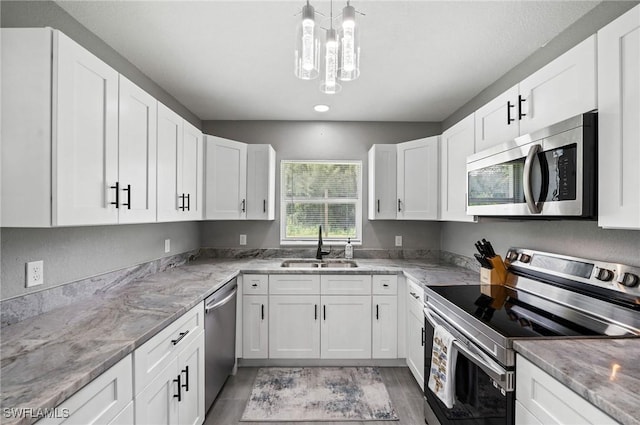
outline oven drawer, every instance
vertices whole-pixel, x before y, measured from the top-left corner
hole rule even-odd
[[[532,415],[541,423],[546,425],[557,424],[596,424],[601,425],[618,423],[612,418],[538,367],[518,354],[516,360],[517,377],[516,382],[516,397],[521,406],[516,405],[516,409],[523,406],[526,411],[516,412],[516,417],[527,418]]]

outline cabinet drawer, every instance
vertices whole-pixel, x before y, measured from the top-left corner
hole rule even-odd
[[[301,275],[269,275],[269,294],[292,294],[315,295],[320,294],[320,276],[316,274],[305,274]]]
[[[526,410],[543,424],[618,424],[615,420],[538,367],[518,354],[517,359],[517,369],[516,389],[517,399]]]
[[[372,275],[372,290],[373,294],[380,295],[397,295],[397,287],[398,275]]]
[[[155,376],[173,359],[179,350],[188,345],[204,328],[204,303],[200,303],[195,307],[183,315],[141,346],[134,351],[135,394],[137,394],[146,387]]]
[[[133,400],[132,361],[130,354],[99,376],[57,407],[58,412],[69,412],[69,418],[43,418],[38,424],[50,425],[63,423],[68,424],[105,424],[112,423],[121,411],[125,409]]]
[[[372,280],[371,275],[321,275],[321,294],[326,295],[371,295]]]
[[[242,279],[243,283],[243,294],[250,295],[264,295],[268,294],[268,288],[269,276],[265,275],[245,274]]]

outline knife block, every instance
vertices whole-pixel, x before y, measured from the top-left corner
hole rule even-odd
[[[504,284],[506,280],[507,272],[501,257],[497,255],[487,260],[491,262],[493,269],[488,269],[483,267],[480,271],[480,280],[481,284],[490,285],[500,285]]]

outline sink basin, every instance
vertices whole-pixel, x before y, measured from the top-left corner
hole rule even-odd
[[[335,259],[318,260],[312,259],[293,259],[289,260],[286,260],[281,263],[281,267],[296,268],[352,268],[357,267],[357,263],[353,260]]]

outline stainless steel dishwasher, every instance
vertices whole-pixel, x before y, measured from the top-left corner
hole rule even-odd
[[[232,373],[235,362],[236,309],[237,280],[233,279],[211,295],[205,301],[205,320],[204,325],[205,333],[205,412],[208,411],[225,382],[228,376]]]

